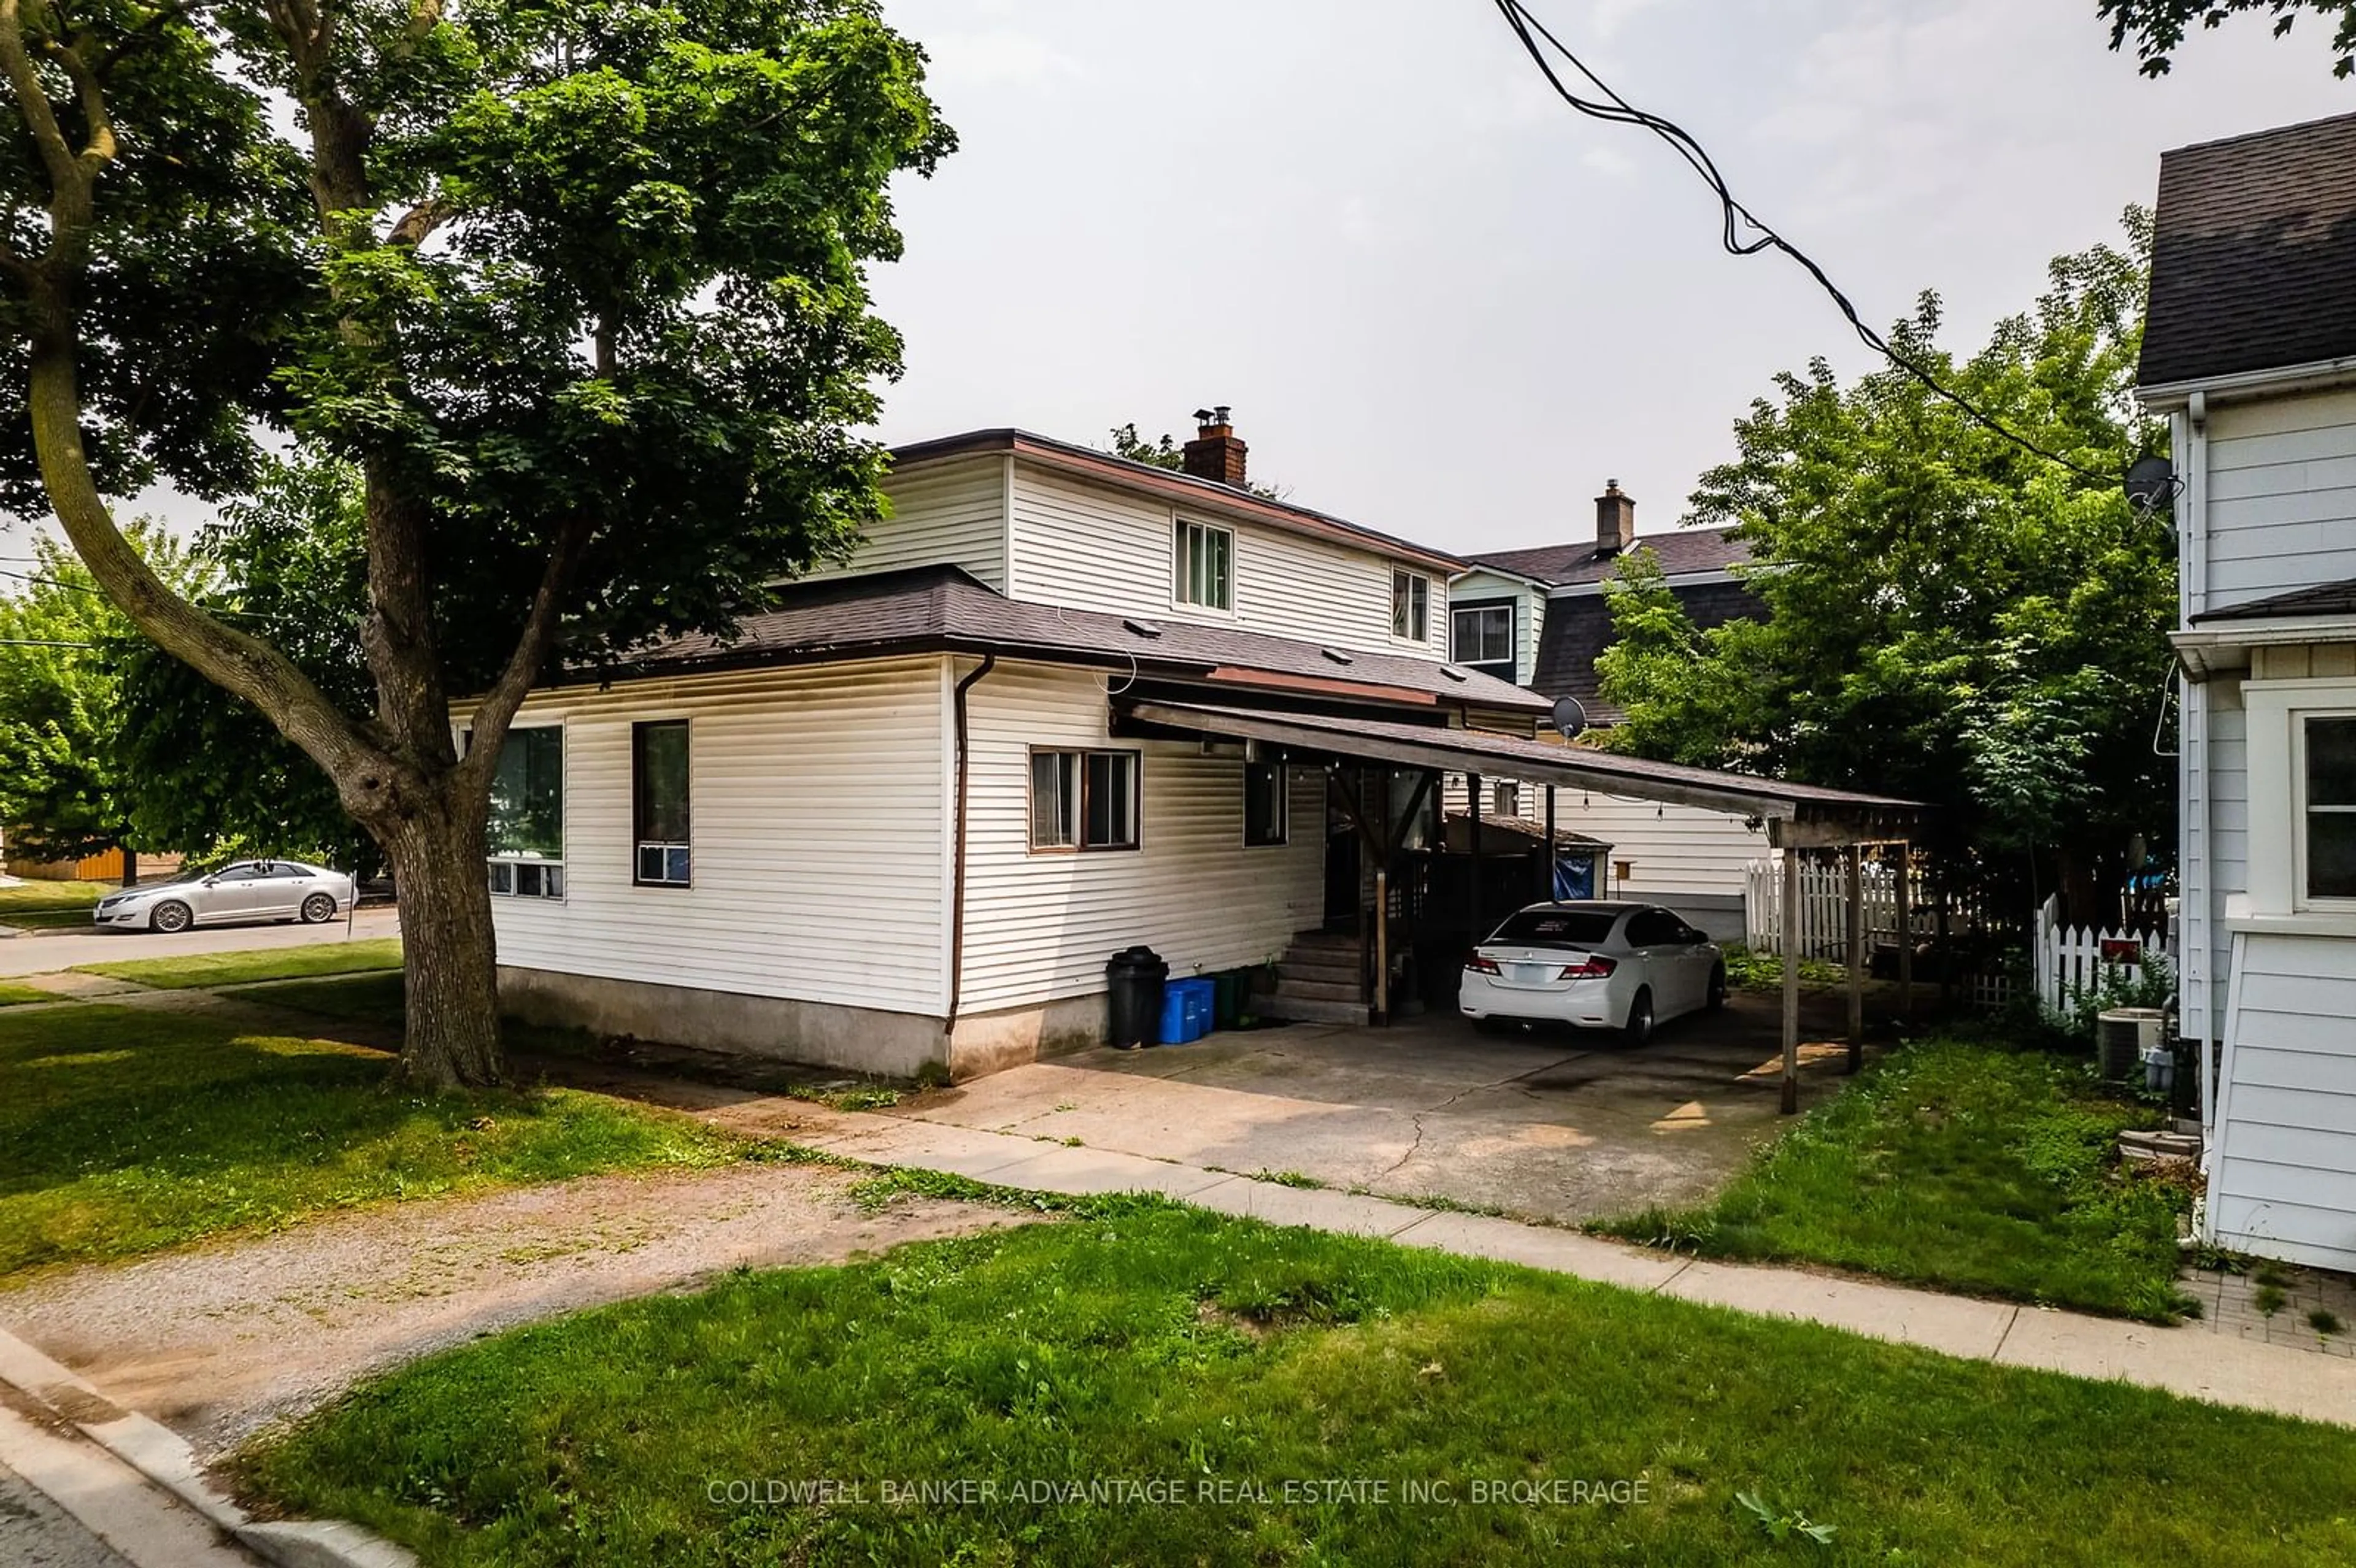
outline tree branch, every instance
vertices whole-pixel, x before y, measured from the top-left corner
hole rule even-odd
[[[554,650],[563,592],[593,530],[585,517],[569,521],[552,546],[522,632],[503,670],[473,711],[474,742],[460,767],[470,773],[469,784],[486,784],[498,764],[498,754],[513,719]]]
[[[414,247],[421,244],[435,230],[456,215],[456,208],[436,196],[418,203],[395,222],[388,235],[388,243]]]
[[[21,0],[0,0],[0,72],[6,76],[27,126],[53,183],[53,208],[57,199],[74,185],[87,186],[88,181],[64,135],[30,55],[21,16]]]

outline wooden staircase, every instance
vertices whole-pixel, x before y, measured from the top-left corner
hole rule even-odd
[[[1278,982],[1274,992],[1258,1005],[1264,1016],[1288,1021],[1365,1025],[1371,1022],[1371,1009],[1363,999],[1364,951],[1355,934],[1313,931],[1298,933],[1278,965]]]

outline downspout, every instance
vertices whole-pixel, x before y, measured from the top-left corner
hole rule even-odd
[[[969,791],[969,731],[968,695],[970,689],[995,668],[997,655],[986,652],[980,664],[957,682],[952,697],[955,755],[954,856],[948,1000],[943,1027],[944,1040],[953,1036],[960,1010],[968,878],[968,830]]]
[[[2205,1157],[2212,1133],[2216,1095],[2213,1067],[2218,1054],[2215,947],[2216,895],[2213,816],[2214,760],[2211,749],[2210,699],[2207,689],[2196,688],[2198,700],[2186,704],[2196,735],[2179,738],[2179,749],[2195,761],[2201,773],[2197,802],[2199,841],[2199,940],[2196,952],[2186,954],[2188,966],[2196,963],[2201,978],[2201,1017],[2199,1021],[2201,1117]],[[2207,397],[2197,389],[2189,398],[2186,411],[2186,475],[2179,527],[2185,627],[2207,610],[2209,554]]]

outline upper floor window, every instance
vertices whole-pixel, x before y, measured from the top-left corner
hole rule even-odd
[[[1138,848],[1140,753],[1132,751],[1033,751],[1031,759],[1031,846],[1033,849],[1108,850]]]
[[[1493,814],[1498,817],[1519,817],[1521,811],[1521,795],[1519,783],[1511,781],[1496,781],[1492,788]]]
[[[635,857],[634,880],[640,885],[685,886],[691,881],[689,721],[681,720],[635,723],[632,728],[632,752]]]
[[[1248,763],[1245,767],[1245,842],[1248,847],[1269,847],[1285,845],[1289,836],[1289,806],[1287,772],[1282,763]]]
[[[1509,603],[1451,606],[1451,662],[1466,667],[1513,667],[1516,661],[1515,606]]]
[[[1394,570],[1392,589],[1392,634],[1397,638],[1419,644],[1428,641],[1430,634],[1430,579],[1426,575],[1403,570]]]
[[[2303,720],[2302,857],[2305,898],[2317,901],[2356,900],[2356,716],[2311,716]]]
[[[492,893],[502,896],[562,898],[564,890],[563,841],[564,731],[557,725],[512,728],[504,740],[491,789],[488,819],[489,878]]]
[[[1231,530],[1183,519],[1174,524],[1173,594],[1176,603],[1227,612],[1233,609],[1233,570],[1234,539]]]

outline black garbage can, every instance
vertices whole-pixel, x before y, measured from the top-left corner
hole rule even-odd
[[[1109,1003],[1109,1043],[1119,1049],[1132,1049],[1151,1043],[1157,1037],[1169,965],[1151,950],[1141,944],[1116,954],[1108,963]]]

